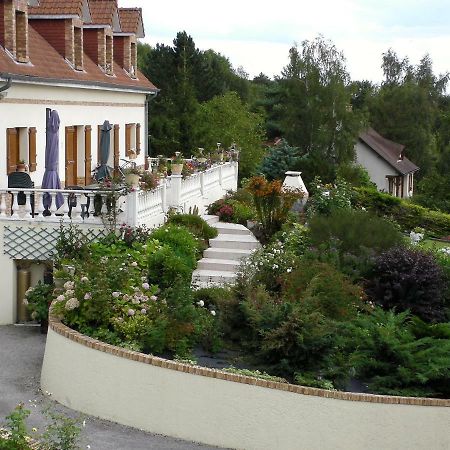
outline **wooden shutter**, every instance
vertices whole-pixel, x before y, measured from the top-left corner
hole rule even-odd
[[[29,171],[32,172],[36,171],[37,165],[36,144],[36,129],[35,127],[31,127],[28,131],[29,135]]]
[[[76,136],[76,127],[66,127],[65,132],[65,183],[66,187],[71,186],[76,184]]]
[[[120,127],[118,124],[114,125],[114,168],[115,172],[117,172],[120,165],[120,154],[119,137],[119,133]]]
[[[16,171],[16,167],[19,160],[19,139],[18,130],[15,128],[9,128],[5,131],[7,131],[7,174],[9,174]]]
[[[130,154],[131,146],[131,138],[132,124],[126,124],[125,127],[126,127],[125,132],[125,156],[127,156],[127,158]]]
[[[91,126],[87,125],[86,127],[85,125],[85,185],[87,185],[91,183],[92,160],[92,151],[91,147],[92,135],[92,130]]]
[[[137,155],[139,155],[141,151],[141,126],[139,122],[137,125],[136,123],[136,151]]]

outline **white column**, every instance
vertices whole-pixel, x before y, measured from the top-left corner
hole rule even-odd
[[[132,191],[134,192],[129,192],[126,198],[127,218],[127,224],[133,227],[138,226],[138,191]]]
[[[181,203],[181,193],[182,179],[182,175],[171,175],[171,181],[170,194],[168,200],[168,206],[171,207],[178,209],[182,206]]]

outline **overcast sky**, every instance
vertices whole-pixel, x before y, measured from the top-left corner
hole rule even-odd
[[[443,73],[450,69],[450,0],[231,0],[220,2],[212,0],[169,0],[156,2],[151,0],[119,0],[119,7],[142,7],[146,34],[145,42],[155,46],[156,42],[171,44],[178,31],[185,31],[192,36],[197,47],[203,50],[211,48],[229,58],[234,67],[242,66],[252,77],[262,72],[271,77],[279,74],[288,61],[288,50],[294,43],[312,39],[320,33],[332,40],[338,49],[344,52],[351,77],[355,80],[367,79],[377,82],[381,80],[381,54],[391,46],[401,58],[407,56],[415,65],[425,53],[429,53],[434,63],[434,72]]]

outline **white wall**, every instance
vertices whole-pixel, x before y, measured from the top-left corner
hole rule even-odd
[[[45,133],[46,107],[57,110],[61,120],[60,129],[60,148],[59,171],[61,182],[65,177],[65,126],[92,125],[92,168],[95,168],[97,161],[98,126],[108,119],[111,124],[120,124],[120,157],[125,159],[125,123],[141,123],[141,153],[136,160],[138,165],[144,164],[144,157],[146,140],[145,131],[145,94],[79,88],[30,85],[13,83],[6,98],[0,101],[0,141],[4,150],[3,155],[0,159],[0,187],[7,187],[6,164],[6,128],[23,127],[37,127],[37,171],[30,174],[36,186],[40,186],[45,169]]]
[[[398,172],[364,143],[360,141],[358,141],[355,147],[356,153],[356,159],[357,163],[364,167],[368,172],[371,180],[377,185],[377,189],[389,192],[389,185],[386,176],[389,175],[395,176],[399,175]]]
[[[448,450],[450,443],[448,428],[450,421],[450,407],[393,404],[377,403],[344,400],[306,395],[173,370],[117,356],[125,350],[108,347],[115,355],[90,348],[95,341],[89,339],[84,346],[49,329],[41,379],[42,390],[50,392],[55,400],[75,410],[148,431],[222,447],[252,450],[281,450],[285,449],[300,450]],[[134,358],[146,358],[132,352]]]

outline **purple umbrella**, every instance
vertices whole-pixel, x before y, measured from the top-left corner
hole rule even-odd
[[[44,189],[61,189],[61,184],[58,172],[59,150],[59,130],[60,120],[57,111],[48,109],[46,111],[46,138],[45,161],[45,171],[41,187]],[[43,205],[48,210],[53,202],[50,194],[45,193],[43,199]],[[62,194],[57,194],[56,199],[56,206],[58,210],[63,205],[63,198]]]

